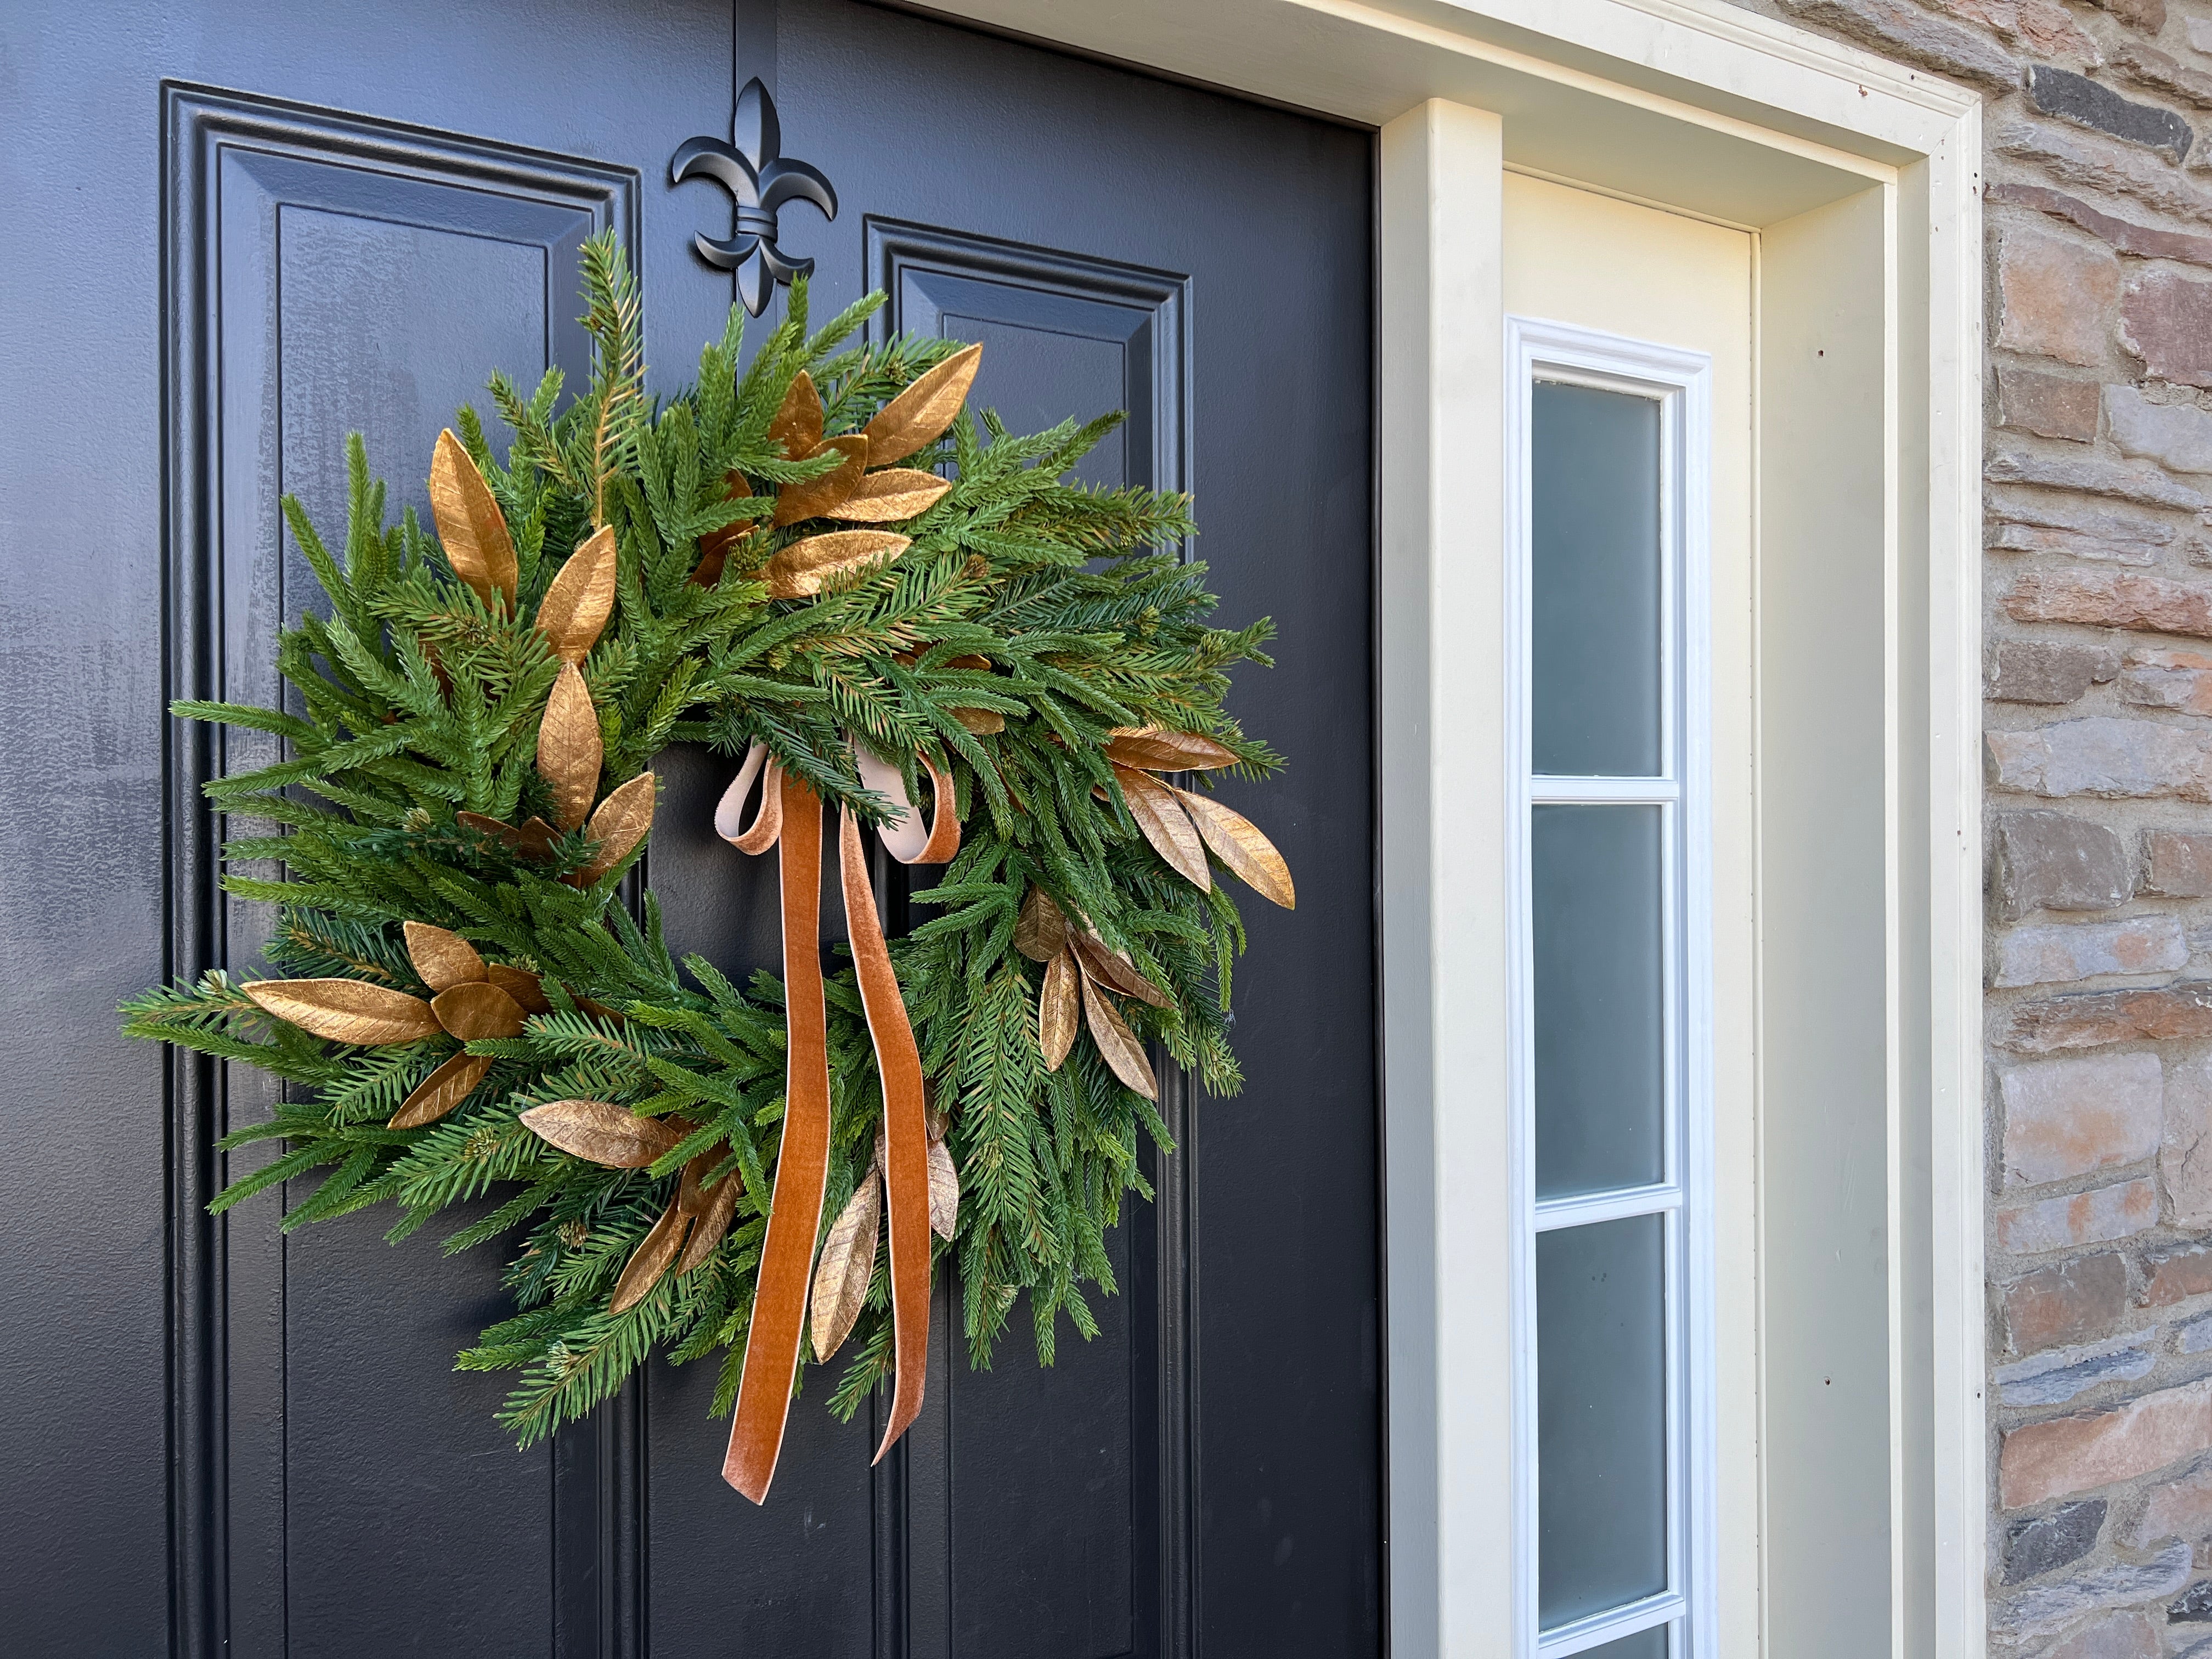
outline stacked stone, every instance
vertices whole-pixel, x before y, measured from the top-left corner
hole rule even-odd
[[[2061,1659],[2212,1658],[2212,0],[2189,15],[2166,0],[2104,0],[2103,9],[2053,0],[1753,0],[1755,5],[1975,86],[1985,94],[1990,351],[1985,464],[1990,1170],[1991,1652]]]

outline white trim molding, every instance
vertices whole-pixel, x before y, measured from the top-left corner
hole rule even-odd
[[[1503,495],[1502,124],[1496,115],[1432,100],[1397,118],[1382,132],[1378,449],[1381,459],[1378,585],[1377,722],[1385,800],[1382,815],[1383,1025],[1392,1650],[1401,1656],[1485,1653],[1512,1597],[1514,1535],[1510,1441],[1496,1431],[1510,1417],[1511,1297],[1504,1276],[1452,1266],[1508,1261],[1513,1232],[1504,1054],[1509,1034],[1509,938],[1498,895],[1509,826],[1498,783],[1506,761],[1503,520],[1493,508]]]

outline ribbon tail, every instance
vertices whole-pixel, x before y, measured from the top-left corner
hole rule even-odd
[[[825,1000],[818,941],[823,816],[821,802],[804,783],[785,774],[775,779],[781,818],[780,871],[787,1043],[787,1085],[777,1171],[724,1474],[726,1481],[757,1504],[764,1501],[780,1452],[799,1351],[811,1272],[823,1204],[831,1121]]]
[[[840,815],[841,872],[849,938],[882,1086],[885,1142],[884,1165],[896,1377],[890,1416],[875,1461],[879,1461],[918,1416],[924,1394],[930,1321],[931,1246],[927,1114],[921,1063],[878,916],[859,822],[848,807]]]

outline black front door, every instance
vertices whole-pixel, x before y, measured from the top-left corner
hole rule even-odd
[[[19,231],[5,301],[18,395],[4,412],[0,771],[9,781],[3,991],[17,1047],[1,1175],[1,1623],[10,1650],[58,1654],[884,1656],[1376,1654],[1383,1595],[1369,648],[1370,137],[1340,126],[845,0],[744,1],[743,39],[729,0],[538,0],[325,9],[206,0],[88,7],[33,0],[0,21],[17,157],[0,189]],[[252,962],[266,918],[216,895],[199,776],[249,759],[163,720],[169,696],[270,696],[273,629],[313,586],[278,529],[281,489],[338,518],[343,432],[361,428],[398,501],[420,503],[431,437],[491,371],[580,362],[574,261],[582,236],[617,226],[642,271],[653,378],[677,386],[732,296],[690,245],[730,225],[719,191],[665,183],[669,155],[695,133],[726,133],[737,80],[771,73],[787,149],[830,174],[842,212],[785,211],[785,251],[815,258],[820,313],[881,286],[892,326],[986,342],[976,397],[1019,429],[1116,407],[1132,413],[1085,476],[1192,489],[1223,618],[1276,617],[1282,667],[1239,682],[1239,712],[1293,762],[1279,781],[1227,795],[1269,829],[1298,877],[1297,912],[1246,902],[1253,943],[1237,983],[1243,1095],[1168,1100],[1182,1151],[1151,1170],[1159,1201],[1126,1211],[1100,1333],[1041,1373],[1022,1335],[971,1371],[942,1286],[928,1407],[898,1452],[871,1471],[872,1425],[839,1426],[810,1387],[763,1510],[724,1486],[708,1366],[665,1367],[550,1447],[517,1455],[492,1420],[502,1380],[453,1372],[451,1355],[502,1308],[495,1249],[445,1258],[428,1235],[391,1248],[374,1212],[280,1237],[273,1197],[212,1224],[200,1206],[228,1176],[211,1139],[268,1109],[261,1081],[125,1047],[112,1035],[114,1001],[165,975]],[[772,957],[771,890],[708,826],[721,763],[674,755],[648,871],[681,946],[737,968]]]

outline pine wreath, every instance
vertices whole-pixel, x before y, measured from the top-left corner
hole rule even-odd
[[[1116,1290],[1103,1237],[1141,1177],[1139,1134],[1172,1152],[1147,1048],[1155,1044],[1215,1095],[1239,1087],[1225,1011],[1243,932],[1220,870],[1290,905],[1291,875],[1266,837],[1208,793],[1216,771],[1263,778],[1281,763],[1224,712],[1229,667],[1265,657],[1270,624],[1213,629],[1204,568],[1173,550],[1194,532],[1186,496],[1066,481],[1118,415],[1021,438],[963,408],[981,348],[919,337],[848,344],[884,297],[874,294],[810,334],[805,283],[740,374],[742,312],[702,354],[696,387],[658,404],[645,394],[639,297],[621,252],[600,237],[583,254],[594,374],[563,411],[557,370],[529,393],[496,375],[489,390],[514,439],[502,465],[466,407],[433,454],[433,536],[410,511],[392,526],[356,435],[342,558],[288,496],[283,514],[330,600],[279,639],[289,709],[187,702],[175,714],[275,734],[289,757],[206,786],[229,831],[227,861],[282,860],[285,880],[228,872],[226,890],[278,907],[272,978],[243,982],[220,970],[125,1004],[125,1031],[264,1068],[289,1085],[274,1116],[222,1144],[282,1139],[282,1154],[221,1194],[216,1211],[324,1170],[284,1228],[393,1202],[396,1242],[455,1203],[508,1195],[444,1242],[448,1251],[519,1238],[506,1278],[519,1310],[459,1357],[462,1369],[521,1372],[499,1416],[525,1446],[605,1399],[656,1346],[678,1364],[723,1352],[714,1412],[737,1410],[729,1478],[764,1497],[796,1368],[854,1345],[829,1403],[843,1418],[896,1374],[890,1445],[920,1402],[929,1275],[951,1253],[972,1363],[983,1366],[1025,1292],[1039,1360],[1051,1363],[1059,1319],[1095,1334],[1085,1290]],[[672,959],[649,889],[624,902],[654,815],[653,756],[682,740],[744,761],[716,827],[747,852],[782,842],[787,973],[735,985],[703,958]],[[826,811],[836,823],[854,944],[830,972],[792,914]],[[911,898],[929,919],[884,943],[853,854],[865,827],[908,862],[950,862]]]

